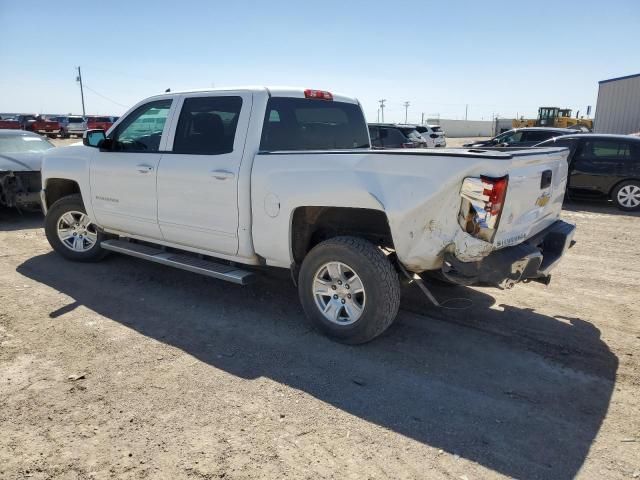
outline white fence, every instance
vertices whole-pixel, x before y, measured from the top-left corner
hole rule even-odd
[[[494,128],[495,126],[493,121],[452,120],[446,119],[435,119],[427,121],[430,124],[439,124],[448,137],[454,138],[459,137],[492,137],[494,134]]]

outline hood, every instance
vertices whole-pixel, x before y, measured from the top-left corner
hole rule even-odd
[[[0,172],[5,171],[40,171],[42,163],[42,152],[26,152],[24,153],[0,153]]]

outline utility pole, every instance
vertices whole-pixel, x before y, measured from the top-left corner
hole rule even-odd
[[[380,123],[380,108],[378,108],[377,113],[377,123]]]
[[[80,85],[81,95],[82,107],[82,111],[83,117],[86,115],[85,108],[84,96],[83,91],[83,86],[81,74],[81,70],[80,66],[77,67],[78,73],[78,75],[76,80],[78,81]]]
[[[409,101],[405,101],[403,105],[404,105],[405,109],[405,121],[404,123],[406,124],[408,120],[408,107],[410,106],[410,102]]]
[[[422,112],[421,117],[421,125],[424,125],[424,112]]]
[[[378,101],[380,105],[381,118],[381,122],[384,123],[384,111],[386,99],[381,99]]]
[[[468,104],[466,104],[465,107],[465,121],[468,120]]]

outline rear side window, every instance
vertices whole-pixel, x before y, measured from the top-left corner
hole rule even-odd
[[[521,141],[524,142],[541,142],[551,138],[558,135],[556,132],[538,131],[524,131]]]
[[[369,139],[366,122],[359,106],[355,104],[322,100],[296,98],[272,97],[268,101],[260,148],[265,151],[284,150],[319,150],[369,148]]]
[[[205,97],[189,98],[185,99],[179,119],[173,149],[174,153],[215,155],[228,153],[232,152],[238,120],[242,105],[242,98],[238,96],[225,96],[215,97],[209,96]]]
[[[611,159],[615,158],[620,159],[628,159],[631,155],[629,146],[627,143],[611,141],[586,141],[582,151],[582,157],[598,159],[599,158],[607,158]]]
[[[413,141],[418,142],[424,142],[424,137],[415,129],[402,129],[402,131],[407,138]]]
[[[382,141],[382,145],[387,148],[397,148],[402,147],[402,144],[407,142],[407,138],[406,138],[400,129],[394,128],[382,128],[380,134]]]

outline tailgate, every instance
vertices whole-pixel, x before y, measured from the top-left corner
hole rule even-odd
[[[553,223],[559,218],[565,193],[568,169],[567,157],[569,150],[561,148],[543,148],[531,150],[513,151],[509,173],[508,185],[503,209],[494,241],[495,248],[501,248],[517,244],[539,232]]]

